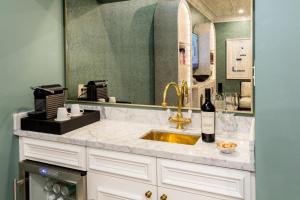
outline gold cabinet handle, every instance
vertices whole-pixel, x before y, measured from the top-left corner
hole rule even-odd
[[[168,195],[164,194],[160,197],[160,200],[167,200],[167,196]]]
[[[146,198],[151,198],[152,194],[152,192],[151,191],[147,191],[145,194]]]

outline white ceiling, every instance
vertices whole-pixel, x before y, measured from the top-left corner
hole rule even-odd
[[[243,19],[247,19],[251,18],[252,10],[252,0],[188,0],[188,1],[214,22],[242,20]],[[243,8],[244,12],[245,13],[241,14],[240,15],[239,10]]]

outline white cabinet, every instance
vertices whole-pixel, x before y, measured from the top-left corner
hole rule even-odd
[[[210,199],[235,200],[237,199],[250,200],[251,194],[251,176],[250,172],[243,171],[210,166],[183,162],[164,159],[158,159],[157,165],[158,179],[158,186],[160,187],[197,194],[199,195],[199,199]]]
[[[219,199],[219,198],[212,197],[196,194],[186,192],[178,190],[169,189],[161,187],[158,187],[158,200],[224,200],[224,198]]]
[[[88,160],[88,178],[87,176],[88,184],[88,200],[157,200],[156,172],[156,158],[151,157],[125,153],[103,150],[88,148],[87,154]]]
[[[87,180],[88,200],[255,200],[255,176],[249,172],[245,171],[184,162],[147,156],[84,147],[80,146],[34,139],[28,138],[20,138],[20,160],[32,160],[80,170],[87,170]]]
[[[21,137],[19,141],[20,145],[20,161],[25,160],[31,160],[65,167],[73,169],[86,170],[86,148],[83,146],[74,145],[66,144],[58,142],[54,142],[36,139]]]
[[[88,148],[88,171],[93,172],[98,172],[111,175],[133,180],[139,182],[156,185],[156,158],[147,156],[144,156],[126,153],[96,149]]]
[[[149,190],[152,194],[151,199],[157,198],[161,200],[214,200],[253,200],[255,195],[251,195],[253,180],[251,183],[251,173],[246,171],[236,170],[184,162],[178,161],[131,154],[104,150],[94,149],[88,148],[88,188],[89,200],[111,200],[120,199],[131,200],[145,199],[145,193]]]
[[[88,200],[157,200],[157,190],[156,186],[151,185],[133,181],[125,179],[118,177],[111,176],[95,173],[88,172],[88,178],[87,176],[88,184]]]

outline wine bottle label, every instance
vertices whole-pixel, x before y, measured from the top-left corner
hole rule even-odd
[[[209,134],[214,134],[215,132],[215,112],[203,112],[201,113],[202,129],[202,133]]]

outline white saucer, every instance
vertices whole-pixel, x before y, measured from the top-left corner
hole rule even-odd
[[[54,121],[59,122],[67,121],[71,119],[72,118],[68,118],[60,120],[59,121],[56,117],[56,119],[54,119]]]
[[[82,113],[75,115],[71,115],[71,117],[78,117],[83,115],[83,113]]]

